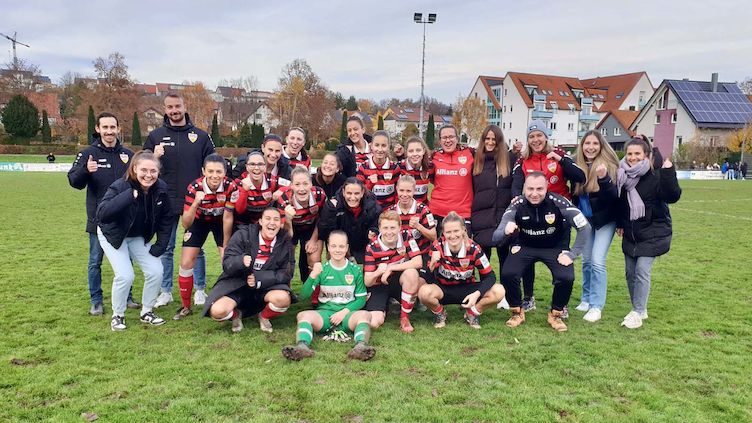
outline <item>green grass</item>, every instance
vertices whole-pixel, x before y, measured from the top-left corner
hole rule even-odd
[[[47,154],[40,154],[36,155],[26,154],[0,154],[0,162],[32,163],[47,163]],[[56,155],[56,159],[55,163],[72,163],[75,159],[76,155]]]
[[[378,354],[371,363],[351,362],[344,357],[350,346],[315,340],[316,357],[300,364],[285,361],[279,348],[294,341],[294,316],[303,306],[294,306],[286,316],[274,321],[275,333],[264,336],[250,318],[243,333],[232,335],[228,325],[195,316],[159,327],[142,327],[134,310],[127,310],[128,331],[113,334],[107,317],[89,317],[86,283],[87,238],[84,232],[84,193],[68,187],[64,174],[0,173],[3,198],[0,220],[0,421],[81,421],[80,413],[95,412],[102,421],[236,421],[289,422],[370,421],[560,421],[583,422],[680,421],[752,421],[752,371],[751,286],[750,258],[752,183],[723,181],[682,181],[683,199],[673,208],[674,238],[671,253],[655,261],[649,319],[641,329],[630,331],[618,325],[630,308],[623,275],[623,258],[617,238],[608,257],[609,289],[603,320],[590,325],[572,308],[568,333],[556,333],[546,325],[544,309],[551,292],[549,274],[539,267],[536,291],[540,306],[520,329],[505,328],[507,313],[489,309],[482,317],[483,329],[475,332],[462,323],[460,311],[450,306],[449,325],[441,331],[432,329],[430,313],[414,313],[415,334],[401,334],[393,317],[372,338]],[[209,251],[209,281],[219,276],[217,252]],[[107,302],[112,273],[105,262],[103,275]],[[571,305],[579,302],[579,272]],[[177,305],[158,312],[169,319]],[[135,290],[140,296],[142,282],[137,279]]]

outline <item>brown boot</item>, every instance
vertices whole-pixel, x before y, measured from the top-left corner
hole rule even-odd
[[[563,321],[561,317],[563,311],[554,310],[549,311],[547,320],[550,326],[555,330],[561,332],[567,331],[567,326]]]
[[[506,325],[511,328],[515,328],[519,326],[525,322],[525,314],[524,310],[520,307],[509,308],[512,314],[511,319],[507,320]]]

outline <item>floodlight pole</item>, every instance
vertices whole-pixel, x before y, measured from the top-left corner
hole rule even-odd
[[[430,23],[434,23],[437,14],[431,14],[425,20],[422,13],[414,13],[414,19],[415,22],[423,25],[423,33],[422,56],[421,83],[419,126],[419,134],[422,139],[424,136],[424,128],[423,124],[424,114],[424,87],[425,65],[426,30],[426,25]]]

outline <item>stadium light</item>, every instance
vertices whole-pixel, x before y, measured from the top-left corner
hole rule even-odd
[[[425,65],[425,56],[426,34],[426,24],[432,24],[436,22],[437,14],[435,13],[429,13],[427,20],[423,20],[423,14],[416,12],[414,15],[414,22],[423,25],[423,42],[422,59],[421,82],[420,108],[419,123],[419,133],[422,139],[424,136],[423,120],[424,116],[424,87]]]

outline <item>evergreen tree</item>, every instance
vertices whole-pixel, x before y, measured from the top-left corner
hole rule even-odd
[[[347,139],[347,121],[348,117],[346,111],[342,109],[342,119],[340,131],[340,141],[343,142]]]
[[[52,139],[51,138],[51,129],[49,123],[47,110],[43,110],[42,115],[42,124],[41,129],[42,141],[45,143],[50,143]]]
[[[251,148],[261,148],[265,134],[263,125],[259,124],[253,124],[251,128]]]
[[[92,141],[92,136],[95,132],[96,123],[96,119],[92,105],[89,105],[88,112],[88,124],[87,131],[88,129],[87,139],[90,144]]]
[[[38,110],[28,98],[22,95],[15,95],[2,111],[2,122],[6,132],[12,135],[20,137],[32,137],[36,135],[39,130],[39,114]]]
[[[425,137],[426,137],[425,141],[429,148],[433,149],[435,141],[435,130],[434,115],[430,114],[426,131]]]
[[[379,115],[377,125],[377,130],[383,130],[384,128],[384,123],[383,116]]]
[[[211,137],[216,147],[222,147],[224,144],[219,131],[217,114],[214,114],[212,121],[211,132]]]
[[[252,130],[247,123],[244,123],[239,132],[238,139],[238,147],[252,147]],[[251,126],[255,127],[255,123]]]
[[[468,139],[467,134],[465,134],[463,133],[461,137],[461,143],[462,145],[466,145],[468,141]]]
[[[350,96],[347,101],[345,107],[348,111],[354,111],[358,110],[358,106],[357,101],[354,96]]]
[[[134,146],[142,146],[142,137],[141,133],[140,124],[137,112],[134,112],[133,118],[131,138],[131,144]]]

